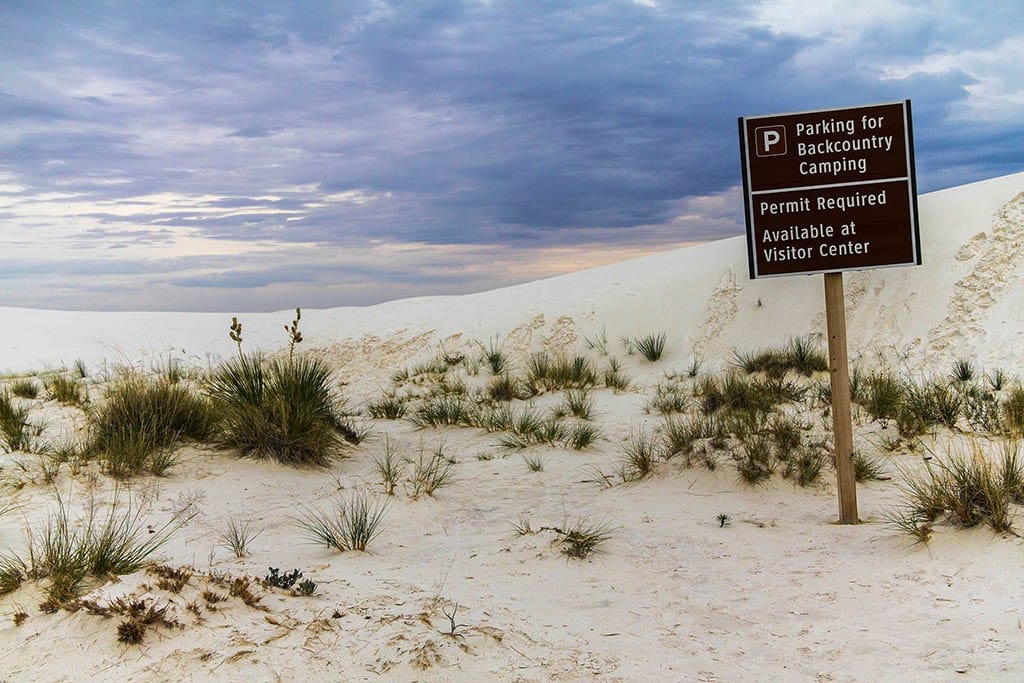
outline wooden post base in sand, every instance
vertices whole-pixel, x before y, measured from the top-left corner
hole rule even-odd
[[[831,385],[832,415],[835,450],[835,464],[839,503],[839,524],[859,524],[853,451],[850,387],[845,314],[843,275],[839,273],[824,273],[824,285]]]

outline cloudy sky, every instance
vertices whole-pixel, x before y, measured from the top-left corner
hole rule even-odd
[[[1017,2],[779,1],[766,2],[627,0],[564,2],[518,0],[281,2],[62,2],[2,0],[0,9],[0,305],[71,309],[248,311],[361,304],[411,296],[477,291],[742,233],[737,116],[913,99],[919,189],[923,192],[1024,170],[1024,27]]]

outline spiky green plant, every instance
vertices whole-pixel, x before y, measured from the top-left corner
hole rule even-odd
[[[484,358],[494,375],[501,374],[506,369],[508,361],[501,347],[499,339],[495,336],[484,350]]]
[[[408,465],[408,463],[397,458],[389,438],[385,436],[384,452],[381,455],[373,457],[373,461],[379,475],[383,484],[387,495],[394,495],[395,488],[404,475]]]
[[[375,501],[364,492],[357,492],[336,499],[329,510],[324,510],[317,507],[304,507],[295,522],[298,527],[304,531],[311,540],[342,552],[354,550],[363,551],[379,534],[382,530],[381,526],[387,506],[387,501]]]
[[[974,380],[976,372],[974,364],[968,359],[961,358],[954,362],[950,375],[950,379],[956,382],[963,383],[968,383]]]
[[[632,340],[634,348],[646,359],[650,362],[656,362],[662,357],[667,339],[666,333],[662,332],[658,333],[652,333]]]
[[[225,446],[239,450],[243,456],[273,459],[284,464],[301,465],[326,465],[344,442],[357,443],[361,435],[344,418],[343,404],[332,388],[330,370],[323,361],[301,356],[287,361],[266,361],[257,355],[242,355],[223,364],[213,372],[207,383],[207,392],[214,406],[219,441]]]
[[[39,386],[32,378],[21,378],[12,381],[9,388],[12,394],[15,396],[28,399],[34,399],[38,397],[39,393]]]
[[[28,416],[31,409],[27,406],[15,404],[6,389],[0,393],[0,440],[8,451],[22,451],[30,449],[31,428],[28,422]]]
[[[528,468],[532,472],[542,472],[544,469],[544,459],[542,455],[538,454],[524,454],[523,459]]]
[[[174,532],[189,520],[184,513],[172,516],[164,525],[157,527],[145,523],[141,509],[129,498],[125,506],[120,505],[120,495],[116,491],[106,516],[99,514],[95,505],[90,505],[83,519],[73,523],[69,510],[59,494],[56,498],[56,507],[51,509],[41,531],[28,529],[27,548],[28,556],[8,563],[23,566],[25,579],[47,579],[45,610],[53,611],[79,595],[89,579],[137,572],[150,556],[166,543]]]
[[[591,420],[593,415],[594,407],[594,402],[587,389],[573,389],[566,392],[562,406],[567,414],[582,420]]]
[[[631,433],[626,443],[621,446],[620,470],[624,481],[635,481],[647,477],[653,470],[659,454],[659,442],[656,436],[639,431]]]
[[[566,446],[575,450],[582,450],[590,446],[601,437],[601,432],[595,425],[585,422],[576,422],[570,426],[564,439]]]
[[[407,411],[407,402],[405,398],[398,396],[394,391],[386,391],[381,399],[368,405],[367,409],[371,417],[379,419],[384,419],[395,420],[404,417]]]
[[[86,456],[100,458],[111,475],[120,477],[132,475],[145,469],[161,475],[174,461],[173,446],[181,439],[203,440],[210,435],[212,428],[209,404],[182,384],[174,384],[164,379],[152,379],[134,372],[127,372],[105,390],[103,399],[97,407],[88,413],[88,426],[84,452]]]
[[[603,371],[602,378],[605,386],[616,391],[623,391],[629,388],[631,382],[622,370],[620,361],[614,357],[610,357],[608,361],[608,367]]]
[[[249,547],[251,543],[261,532],[252,528],[249,522],[237,516],[233,515],[227,518],[224,529],[218,532],[218,536],[221,542],[221,546],[229,550],[238,558],[245,558],[249,553]]]
[[[46,382],[46,387],[51,398],[63,404],[68,405],[81,406],[85,401],[85,394],[81,385],[74,379],[63,374],[53,374]]]
[[[450,484],[453,478],[452,462],[444,452],[445,443],[440,442],[429,456],[421,444],[417,460],[409,462],[409,476],[407,489],[410,497],[416,498],[424,494],[432,497],[437,489]]]

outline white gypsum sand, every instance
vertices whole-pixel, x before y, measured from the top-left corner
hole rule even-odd
[[[1015,535],[938,524],[927,547],[892,529],[886,517],[901,501],[897,468],[921,469],[923,453],[970,448],[971,437],[943,428],[928,431],[912,452],[909,439],[889,453],[896,427],[857,413],[855,447],[879,459],[892,479],[859,484],[860,526],[838,526],[834,473],[826,464],[819,483],[801,488],[777,473],[756,488],[740,481],[728,453],[742,448],[732,440],[717,452],[718,468],[685,467],[680,456],[656,463],[650,476],[623,485],[615,475],[630,435],[654,434],[664,419],[645,407],[671,373],[695,407],[691,364],[720,377],[739,352],[782,346],[791,338],[824,333],[823,295],[820,276],[748,281],[743,238],[735,238],[477,295],[414,299],[365,308],[303,310],[299,353],[325,360],[373,436],[326,469],[293,468],[202,446],[185,446],[165,476],[138,475],[120,484],[119,505],[131,503],[156,530],[177,512],[185,522],[152,557],[170,567],[192,567],[193,575],[177,594],[145,570],[86,585],[84,597],[101,607],[120,596],[143,597],[167,606],[180,627],[150,625],[140,645],[118,642],[119,616],[102,617],[86,610],[41,612],[47,580],[30,581],[0,597],[0,667],[9,680],[438,680],[925,680],[1013,680],[1024,674],[1022,543]],[[1024,173],[920,197],[923,266],[846,274],[850,356],[864,368],[886,368],[914,378],[948,375],[954,359],[970,359],[977,369],[1024,376],[1024,257]],[[445,355],[466,357],[449,372],[471,390],[485,390],[492,373],[481,355],[492,343],[507,356],[512,372],[524,376],[531,352],[582,354],[601,372],[614,355],[632,384],[627,390],[591,389],[593,421],[604,437],[583,451],[538,443],[522,450],[499,447],[502,434],[471,427],[418,428],[408,420],[369,419],[364,412],[387,392],[424,394],[433,384],[425,378],[395,384],[393,374]],[[201,369],[238,353],[227,333],[232,313],[79,313],[1,308],[0,368],[18,375],[85,361],[89,396],[98,404],[108,375],[120,364],[148,368],[174,357]],[[75,520],[93,501],[103,519],[116,486],[96,465],[63,464],[48,483],[46,457],[20,451],[2,456],[3,500],[12,508],[0,517],[0,552],[24,554],[25,528],[39,534],[57,488]],[[388,502],[381,533],[364,552],[340,552],[310,543],[294,518],[359,490]],[[386,497],[374,459],[383,457],[386,442],[398,459],[428,457],[439,447],[451,461],[452,482],[418,498],[407,480]],[[69,436],[85,422],[82,412],[45,397],[17,400],[49,440]],[[242,315],[244,348],[287,356],[286,312]],[[812,396],[826,372],[806,381],[809,398],[780,411],[806,424],[805,441],[823,440],[828,422]],[[579,523],[608,531],[600,550],[580,560],[566,556],[557,534]],[[318,585],[312,597],[257,585],[271,568],[300,570]],[[666,332],[666,354],[654,364],[627,350],[622,337]],[[221,544],[231,518],[258,532],[241,559]],[[565,392],[553,390],[514,405],[548,411],[565,401]],[[230,594],[232,580],[249,576],[257,606]],[[617,484],[602,488],[598,470]],[[543,465],[532,472],[523,455]]]

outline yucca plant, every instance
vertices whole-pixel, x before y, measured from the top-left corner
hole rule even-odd
[[[344,441],[358,442],[358,433],[343,420],[342,403],[331,388],[330,369],[320,360],[301,356],[287,361],[272,360],[268,362],[258,355],[242,355],[225,363],[214,371],[208,381],[206,390],[213,404],[220,443],[238,449],[244,456],[272,459],[285,464],[298,465],[327,465]]]
[[[662,332],[655,334],[649,334],[632,340],[634,347],[640,354],[650,362],[655,362],[659,360],[663,354],[667,338],[666,333]]]

